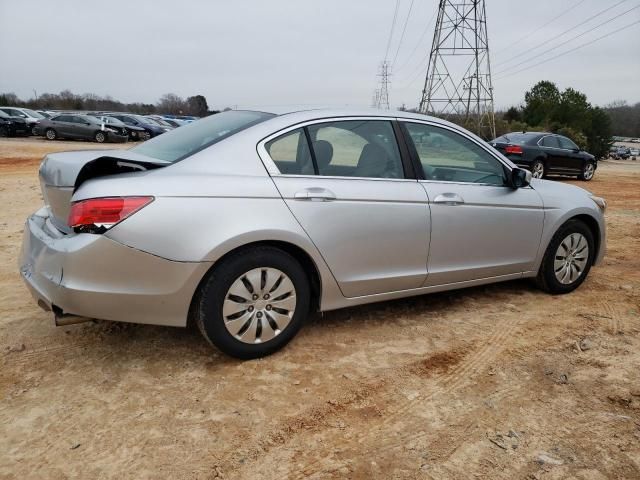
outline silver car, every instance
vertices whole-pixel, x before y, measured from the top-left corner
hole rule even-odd
[[[313,110],[279,114],[251,111],[230,111],[199,120],[125,151],[78,151],[46,155],[39,170],[45,206],[27,219],[19,270],[41,308],[52,311],[57,325],[79,322],[88,318],[183,327],[193,320],[207,340],[228,354],[242,358],[262,357],[281,348],[296,334],[311,310],[326,311],[350,306],[527,277],[534,278],[542,289],[554,294],[571,292],[584,281],[592,265],[601,262],[605,251],[605,201],[576,186],[535,179],[471,133],[443,120],[406,112]]]

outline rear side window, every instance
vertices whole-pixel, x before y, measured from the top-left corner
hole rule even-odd
[[[474,142],[459,134],[450,130],[429,125],[414,123],[405,123],[406,129],[421,163],[426,180],[486,184],[500,186],[506,185],[506,178],[505,167],[494,157]]]
[[[311,140],[319,175],[324,176],[339,176],[369,178],[405,178],[400,154],[391,122],[379,120],[349,120],[310,125],[308,129]]]
[[[295,174],[324,176],[370,178],[405,178],[401,157],[391,122],[380,120],[347,120],[315,124],[295,130],[268,142],[265,147],[281,174]],[[307,136],[312,143],[308,146]]]
[[[314,175],[314,168],[308,144],[303,129],[297,129],[282,136],[268,142],[265,147],[270,156],[282,174]]]

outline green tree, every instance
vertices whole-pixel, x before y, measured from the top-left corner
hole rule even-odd
[[[549,81],[540,81],[530,90],[525,93],[525,105],[523,109],[523,120],[528,124],[534,126],[547,124],[552,117],[554,112],[560,103],[561,97],[560,93],[556,85]]]
[[[194,96],[188,97],[186,101],[187,105],[187,112],[191,115],[203,117],[208,115],[209,109],[206,98],[202,95],[196,95]]]

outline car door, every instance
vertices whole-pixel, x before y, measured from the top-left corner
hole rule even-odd
[[[556,135],[546,135],[537,142],[540,148],[546,156],[545,168],[547,173],[551,173],[559,168],[563,161],[560,154],[560,145]]]
[[[317,122],[284,133],[263,142],[260,151],[270,164],[269,171],[286,204],[321,253],[345,297],[353,297],[418,288],[426,279],[429,242],[429,209],[425,191],[411,175],[407,175],[408,158],[401,156],[392,121],[372,118],[357,118]]]
[[[567,170],[571,173],[578,172],[582,170],[583,157],[581,156],[579,147],[571,140],[561,135],[557,135],[560,146],[560,151],[563,158],[562,164],[565,170]]]
[[[532,187],[512,189],[507,180],[510,170],[489,147],[452,128],[426,123],[407,122],[402,125],[416,162],[416,168],[421,168],[424,178],[420,182],[428,194],[431,214],[431,239],[426,286],[440,285],[492,277],[517,274],[533,269],[540,242],[544,217],[542,199]]]
[[[51,123],[53,128],[59,136],[68,137],[73,137],[72,128],[73,124],[71,121],[71,115],[60,115],[53,118]]]

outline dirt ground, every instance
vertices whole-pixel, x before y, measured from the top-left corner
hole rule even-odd
[[[22,283],[16,265],[24,219],[42,204],[36,170],[44,152],[74,148],[96,148],[95,144],[2,139],[0,147],[0,478],[272,479],[323,478],[486,478],[577,479],[640,478],[640,162],[602,162],[592,183],[575,182],[608,199],[608,253],[603,265],[593,269],[584,286],[568,296],[549,296],[521,281],[377,304],[315,316],[288,347],[271,357],[241,363],[212,350],[193,330],[101,322],[54,328],[50,315],[38,309]]]

